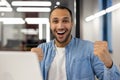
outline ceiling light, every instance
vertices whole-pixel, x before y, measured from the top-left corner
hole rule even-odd
[[[85,21],[87,21],[87,22],[92,20],[105,14],[107,13],[105,12],[107,11],[103,10],[99,12],[86,18]]]
[[[120,3],[117,4],[106,9],[107,14],[108,13],[120,8]]]
[[[49,19],[47,18],[26,18],[25,21],[29,24],[44,24],[49,23]]]
[[[56,5],[60,5],[60,2],[58,1],[57,0]]]
[[[84,20],[87,22],[88,22],[94,19],[94,15],[92,15],[88,17]]]
[[[101,11],[95,14],[94,15],[95,18],[102,16],[102,15],[106,14],[106,11],[104,10]]]
[[[5,6],[10,7],[10,4],[5,0],[1,0],[0,5],[1,6]]]
[[[108,8],[97,13],[86,18],[85,21],[87,21],[87,22],[92,20],[105,14],[111,12],[120,8],[120,3],[117,4],[112,6]]]
[[[12,12],[14,10],[10,7],[0,7],[0,12]]]
[[[12,6],[51,6],[51,2],[49,1],[14,1],[10,4],[12,4]]]
[[[17,12],[50,12],[51,9],[49,8],[45,8],[33,7],[18,7],[17,10]]]
[[[1,0],[0,5],[0,12],[12,12],[14,10],[10,7],[12,6],[5,0]]]
[[[26,22],[21,18],[0,18],[0,22],[3,22],[3,24],[24,24]]]

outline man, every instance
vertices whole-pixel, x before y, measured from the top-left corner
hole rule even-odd
[[[120,80],[120,73],[117,68],[114,64],[110,56],[109,52],[107,48],[107,42],[103,41],[98,41],[93,44],[92,42],[79,39],[71,36],[71,31],[73,26],[73,22],[72,13],[68,8],[62,6],[58,6],[51,11],[50,14],[49,18],[50,26],[52,32],[55,37],[55,39],[48,43],[44,43],[39,45],[38,48],[32,48],[31,50],[32,52],[36,52],[39,58],[40,62],[40,66],[42,71],[43,77],[44,80],[95,80],[95,76],[100,80]]]

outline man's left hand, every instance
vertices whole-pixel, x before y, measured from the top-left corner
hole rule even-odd
[[[94,44],[94,53],[97,57],[98,56],[99,59],[104,62],[104,63],[107,68],[111,68],[113,63],[112,60],[112,59],[108,50],[108,46],[106,41],[96,41]]]

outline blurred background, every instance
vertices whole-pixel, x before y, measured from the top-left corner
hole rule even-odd
[[[72,31],[72,35],[79,38],[86,40],[89,40],[93,42],[96,41],[108,41],[108,44],[109,50],[114,61],[117,66],[120,66],[120,57],[119,59],[120,53],[120,27],[120,4],[120,0],[0,0],[0,51],[29,51],[33,47],[37,47],[37,45],[46,42],[48,42],[53,39],[53,37],[50,31],[49,20],[49,14],[50,10],[59,5],[65,6],[71,9],[74,19],[74,26]]]

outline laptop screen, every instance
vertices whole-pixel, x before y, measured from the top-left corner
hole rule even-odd
[[[22,52],[14,51],[0,51],[0,80],[42,80],[42,76],[39,64],[39,61],[35,53],[31,52],[24,52],[20,51]]]

